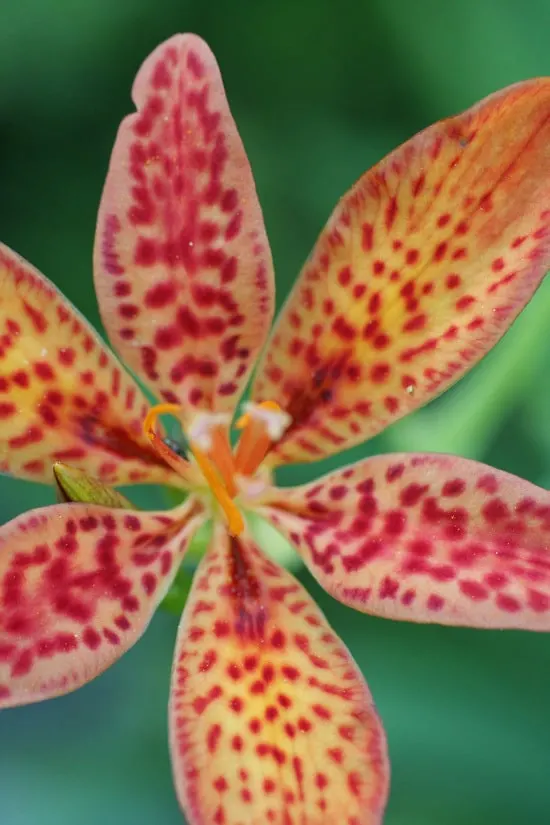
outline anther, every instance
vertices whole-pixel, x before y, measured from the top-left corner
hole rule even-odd
[[[258,404],[247,402],[244,406],[245,414],[238,419],[235,426],[243,431],[237,446],[235,461],[236,471],[244,475],[250,475],[259,467],[273,443],[280,439],[291,422],[291,416],[287,413],[274,401],[266,401]]]

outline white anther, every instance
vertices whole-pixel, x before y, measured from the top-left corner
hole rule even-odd
[[[271,441],[276,442],[280,439],[292,421],[292,417],[286,412],[280,409],[270,409],[264,406],[251,402],[246,402],[242,405],[246,415],[253,419],[262,423]]]
[[[188,441],[191,445],[196,444],[196,446],[204,452],[209,452],[212,447],[212,438],[211,434],[212,430],[220,426],[229,426],[231,418],[230,413],[214,413],[198,412],[187,430]]]

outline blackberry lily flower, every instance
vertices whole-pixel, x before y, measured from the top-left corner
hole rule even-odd
[[[317,460],[359,443],[440,393],[474,364],[498,340],[537,288],[550,262],[550,80],[531,80],[499,92],[464,114],[429,127],[367,172],[338,204],[284,307],[259,364],[234,451],[228,435],[235,406],[268,334],[274,303],[272,262],[251,172],[227,103],[216,61],[204,42],[192,35],[177,35],[147,58],[132,89],[137,111],[122,121],[100,208],[95,250],[95,280],[102,316],[114,349],[162,403],[149,410],[145,396],[87,324],[44,277],[4,246],[0,254],[0,402],[2,471],[50,483],[53,465],[61,461],[107,485],[158,481],[192,491],[182,504],[167,512],[137,512],[113,491],[86,503],[65,503],[23,514],[0,531],[0,703],[7,708],[72,691],[104,670],[139,638],[169,586],[196,528],[213,518],[212,543],[200,563],[178,632],[170,699],[170,738],[176,788],[183,810],[192,825],[256,823],[372,825],[381,821],[389,783],[384,734],[362,675],[305,590],[257,547],[246,525],[246,513],[255,509],[287,536],[319,582],[337,599],[361,611],[396,619],[470,626],[547,630],[550,626],[550,494],[525,481],[466,459],[443,455],[400,454],[375,456],[297,488],[279,489],[271,481],[277,465]],[[185,459],[164,440],[155,420],[164,412],[179,417],[190,449]]]

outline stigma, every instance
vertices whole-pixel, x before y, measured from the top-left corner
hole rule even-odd
[[[188,458],[175,451],[157,432],[157,421],[159,416],[165,414],[173,415],[181,421],[183,408],[179,405],[166,403],[153,406],[148,412],[143,424],[143,430],[153,449],[169,466],[195,488],[206,485],[224,515],[230,536],[239,536],[244,530],[244,520],[236,499],[239,492],[238,477],[254,475],[274,443],[279,440],[291,422],[290,416],[280,408],[276,402],[268,401],[257,404],[248,402],[244,406],[244,413],[234,425],[241,432],[235,451],[231,446],[229,434],[230,430],[230,415],[223,413],[197,412],[186,431]]]

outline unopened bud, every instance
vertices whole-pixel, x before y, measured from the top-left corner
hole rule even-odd
[[[53,471],[58,501],[65,503],[75,502],[90,503],[115,509],[137,509],[125,496],[94,478],[83,471],[59,462],[53,464]]]

